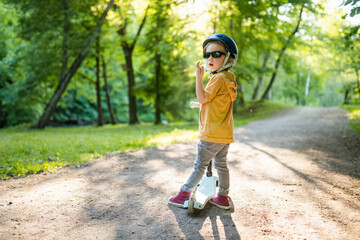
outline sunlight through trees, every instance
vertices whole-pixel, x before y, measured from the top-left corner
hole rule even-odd
[[[210,34],[220,32],[230,35],[237,42],[239,50],[239,60],[233,71],[237,77],[238,89],[238,98],[235,103],[235,111],[246,102],[263,99],[299,105],[326,106],[345,104],[355,104],[360,102],[360,88],[359,21],[360,8],[357,0],[338,1],[332,0],[271,1],[267,0],[239,1],[219,0],[162,1],[144,0],[95,0],[79,2],[70,0],[36,1],[5,0],[0,3],[0,63],[0,128],[25,123],[41,129],[49,124],[54,125],[62,124],[127,123],[152,122],[156,124],[175,121],[192,121],[197,119],[197,113],[189,109],[187,104],[195,98],[195,63],[202,58],[201,42]]]

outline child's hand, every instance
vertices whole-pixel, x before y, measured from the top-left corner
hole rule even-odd
[[[204,66],[200,66],[200,61],[197,62],[196,71],[196,78],[198,79],[202,79],[204,75]]]

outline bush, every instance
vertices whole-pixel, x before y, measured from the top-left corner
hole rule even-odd
[[[350,115],[349,117],[350,121],[349,122],[350,124],[354,129],[360,133],[360,104],[358,105],[342,105],[343,108],[349,111]]]

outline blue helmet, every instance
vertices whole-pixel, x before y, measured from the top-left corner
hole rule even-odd
[[[211,34],[203,43],[203,50],[207,44],[208,43],[214,41],[218,41],[222,43],[228,53],[224,62],[223,66],[215,72],[219,72],[223,70],[224,69],[234,66],[237,60],[238,54],[238,49],[236,44],[234,40],[228,36],[224,34]],[[234,61],[228,64],[225,63],[228,61],[229,57],[231,57],[235,60]]]

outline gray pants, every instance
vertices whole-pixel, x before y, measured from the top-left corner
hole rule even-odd
[[[194,163],[194,169],[186,183],[182,187],[182,191],[192,192],[195,188],[202,178],[205,172],[207,167],[212,159],[214,159],[214,164],[218,174],[219,182],[219,190],[218,192],[220,195],[227,196],[229,192],[230,183],[229,180],[229,170],[227,166],[227,155],[229,147],[229,144],[225,143],[218,143],[208,142],[200,140],[198,144],[198,152],[197,157]]]

